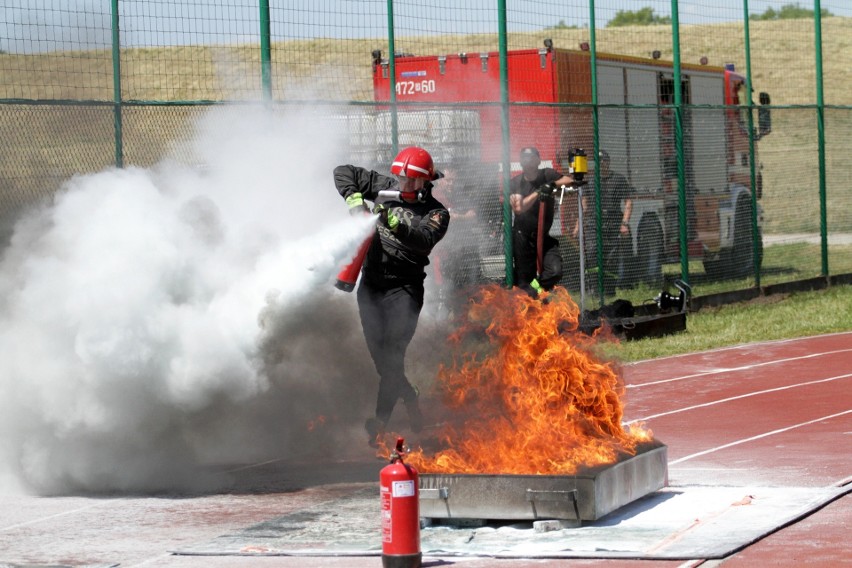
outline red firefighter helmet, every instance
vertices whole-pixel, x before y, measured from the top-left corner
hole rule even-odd
[[[409,178],[420,178],[428,180],[437,180],[443,175],[435,169],[432,157],[425,149],[418,147],[408,147],[398,153],[391,166],[391,173],[397,176],[403,176]]]

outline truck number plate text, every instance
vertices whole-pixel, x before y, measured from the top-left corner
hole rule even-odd
[[[413,95],[421,93],[434,93],[436,90],[436,85],[435,80],[429,80],[425,79],[420,81],[399,81],[396,85],[396,93],[400,96]]]

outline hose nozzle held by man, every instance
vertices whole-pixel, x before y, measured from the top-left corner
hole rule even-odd
[[[514,216],[512,229],[515,284],[533,297],[554,287],[562,277],[562,262],[557,239],[549,235],[554,217],[555,206],[553,197],[557,187],[574,183],[571,176],[562,174],[552,168],[540,168],[541,158],[538,149],[525,146],[520,153],[521,173],[512,178],[510,184],[510,203]]]

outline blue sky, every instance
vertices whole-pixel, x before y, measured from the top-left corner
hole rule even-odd
[[[258,37],[258,0],[120,0],[122,43],[129,46],[151,46],[256,42]],[[110,44],[110,0],[6,0],[0,8],[0,49],[13,53],[21,53],[104,47]],[[291,39],[384,37],[387,24],[386,0],[270,0],[273,40]],[[396,0],[395,11],[398,34],[415,33],[492,33],[496,31],[496,0]],[[509,31],[530,31],[563,22],[569,25],[589,25],[588,0],[506,0]],[[681,0],[678,5],[681,24],[714,23],[743,19],[743,0]],[[671,15],[671,0],[596,0],[596,24],[601,27],[620,10],[636,10],[649,5],[660,16]],[[852,2],[848,0],[822,0],[821,7],[838,16],[852,17]],[[769,6],[777,10],[796,0],[750,0],[749,13],[763,13]],[[800,1],[799,6],[812,7],[812,2]]]

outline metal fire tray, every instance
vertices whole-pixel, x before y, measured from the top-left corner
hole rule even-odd
[[[491,474],[420,474],[420,517],[434,519],[483,520],[555,520],[592,521],[667,485],[667,447],[657,440],[639,445],[635,456],[627,456],[615,463],[592,467],[575,475],[513,475]]]

